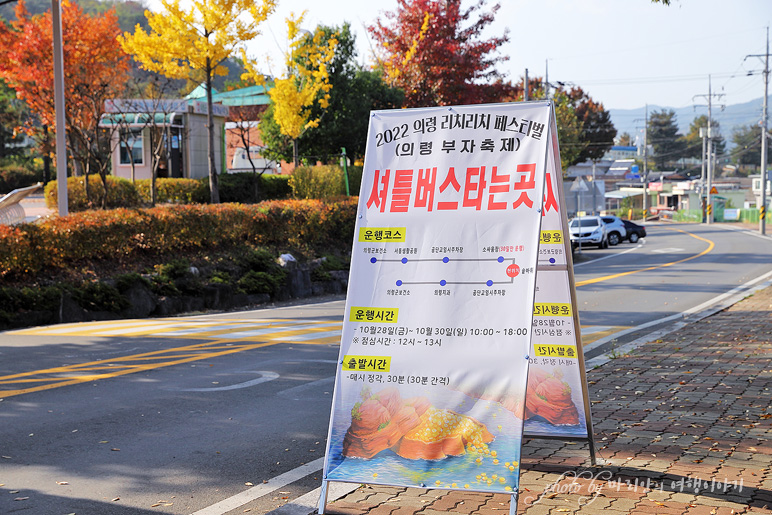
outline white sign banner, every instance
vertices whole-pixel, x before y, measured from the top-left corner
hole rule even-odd
[[[380,111],[372,113],[362,183],[325,468],[325,480],[510,493],[517,491],[534,296],[552,106],[545,102]]]
[[[588,438],[590,419],[583,365],[580,330],[569,269],[573,266],[570,257],[566,255],[566,249],[570,249],[570,243],[565,240],[567,236],[567,220],[565,215],[562,182],[557,142],[550,133],[550,144],[553,148],[548,157],[546,192],[544,198],[544,215],[542,223],[532,333],[532,341],[526,401],[524,432],[527,437],[551,437]]]

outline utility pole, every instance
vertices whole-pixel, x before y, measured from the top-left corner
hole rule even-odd
[[[764,57],[764,91],[763,102],[761,144],[761,204],[759,207],[759,231],[761,235],[766,235],[766,203],[767,199],[766,192],[766,187],[768,178],[767,167],[767,153],[768,149],[767,144],[768,104],[769,62],[769,27],[767,27],[766,40],[766,51],[764,55],[749,55],[745,57]]]
[[[707,139],[707,183],[706,206],[707,215],[706,216],[706,223],[710,225],[713,221],[712,187],[712,181],[714,173],[714,168],[712,140],[713,139],[712,130],[712,99],[714,96],[719,98],[725,96],[722,94],[716,94],[712,93],[712,86],[711,77],[709,74],[709,93],[706,95],[696,95],[692,98],[702,97],[706,97],[708,104],[708,116]],[[705,159],[704,153],[702,158]]]
[[[525,71],[524,84],[524,101],[528,102],[529,98],[529,81],[528,70],[526,67]]]
[[[549,98],[549,92],[550,86],[548,78],[548,59],[545,59],[545,99],[548,100]]]
[[[596,193],[597,189],[596,184],[596,161],[594,158],[592,161],[592,184],[593,192],[592,190],[593,196],[592,194],[593,207],[592,214],[595,215],[597,214],[597,206]]]
[[[58,209],[59,216],[68,216],[68,211],[67,150],[65,137],[66,133],[64,82],[63,51],[62,41],[61,5],[59,0],[52,0],[53,46],[54,76],[54,82],[56,142],[56,158]]]
[[[647,139],[648,121],[648,103],[645,107],[644,132],[644,150],[643,177],[643,221],[646,222],[648,210],[648,193],[647,188],[648,166],[648,143]]]

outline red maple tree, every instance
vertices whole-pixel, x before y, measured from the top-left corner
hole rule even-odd
[[[98,123],[104,108],[104,101],[118,95],[128,80],[129,60],[116,39],[120,31],[114,8],[95,16],[86,15],[77,4],[64,0],[62,4],[62,36],[63,42],[66,121],[70,150],[86,172],[92,160],[87,154],[100,146]],[[19,0],[15,10],[16,20],[9,23],[0,22],[0,76],[16,93],[18,98],[26,102],[41,124],[33,128],[39,134],[43,126],[55,127],[53,60],[53,29],[51,11],[31,17],[23,0]]]
[[[385,20],[378,19],[368,30],[379,44],[377,56],[391,83],[405,91],[405,107],[470,104],[500,101],[511,87],[494,67],[497,63],[507,60],[506,56],[494,55],[499,47],[508,41],[508,34],[481,40],[481,33],[493,20],[500,4],[495,5],[488,11],[483,10],[486,0],[480,0],[470,8],[462,10],[460,0],[398,0],[397,11],[385,13]]]

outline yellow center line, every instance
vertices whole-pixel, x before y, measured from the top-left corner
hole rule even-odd
[[[715,246],[714,242],[705,238],[696,235],[680,229],[668,228],[667,229],[683,233],[694,238],[709,243],[708,247],[700,253],[680,260],[635,270],[610,275],[582,281],[576,282],[575,286],[577,287],[605,281],[617,278],[642,272],[654,270],[671,266],[691,260],[702,256],[712,251]]]
[[[35,387],[13,390],[0,390],[0,398],[5,398],[23,394],[52,389],[92,381],[117,377],[137,372],[146,371],[206,359],[219,357],[238,352],[275,345],[279,342],[266,342],[242,346],[236,346],[217,352],[209,352],[171,361],[133,365],[127,365],[110,373],[64,378],[60,382],[42,385]],[[7,379],[47,373],[58,373],[78,371],[79,364],[72,367],[60,367],[52,369],[31,372],[10,376],[0,377],[4,383]],[[103,363],[106,361],[99,361],[92,364]],[[124,360],[131,358],[127,356]]]

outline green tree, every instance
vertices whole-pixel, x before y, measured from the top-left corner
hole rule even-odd
[[[335,162],[342,148],[346,148],[347,156],[355,160],[364,156],[366,144],[370,110],[400,108],[403,96],[400,90],[390,87],[384,82],[380,71],[360,69],[356,62],[355,37],[350,30],[351,26],[347,23],[340,27],[318,27],[328,38],[337,33],[338,44],[332,61],[328,64],[329,78],[331,86],[328,109],[311,108],[311,117],[320,119],[319,125],[308,129],[299,138],[299,152],[301,157],[328,162]],[[291,141],[281,133],[273,115],[273,109],[269,109],[261,119],[261,132],[263,141],[271,158],[290,161],[292,157]]]
[[[758,125],[753,124],[741,127],[735,129],[732,136],[734,147],[732,154],[732,160],[735,164],[742,165],[751,165],[760,166],[761,160],[761,131]],[[772,157],[768,151],[767,156],[767,164],[772,163]]]
[[[684,142],[678,130],[676,113],[672,110],[663,109],[650,114],[648,122],[648,133],[647,140],[654,150],[654,154],[653,158],[658,169],[663,170],[667,163],[680,159],[683,154],[684,146]]]
[[[581,156],[586,148],[587,144],[583,137],[582,124],[576,114],[575,108],[567,94],[563,91],[557,91],[553,97],[558,134],[561,164],[564,175],[566,174],[568,167],[573,165],[581,161]]]
[[[13,156],[17,156],[23,154],[23,149],[14,145],[20,143],[23,138],[20,129],[29,115],[26,111],[26,106],[21,100],[17,99],[15,91],[8,87],[4,81],[0,79],[0,160]]]
[[[619,136],[618,141],[618,145],[623,146],[635,146],[634,140],[632,136],[632,135],[627,132],[624,132]]]
[[[567,95],[575,110],[576,117],[580,123],[581,133],[581,139],[587,144],[578,157],[578,163],[587,160],[598,160],[613,146],[617,131],[611,120],[609,112],[605,110],[602,103],[596,102],[578,86],[568,91]]]
[[[212,100],[213,79],[217,75],[226,75],[227,71],[223,63],[242,48],[246,42],[255,38],[259,33],[259,26],[275,9],[276,0],[263,0],[256,2],[249,0],[194,0],[183,5],[180,0],[161,0],[163,11],[157,13],[145,12],[150,27],[147,31],[138,25],[133,34],[126,32],[119,40],[126,51],[132,55],[145,69],[159,73],[171,78],[188,78],[193,71],[203,72],[206,91],[210,197],[211,203],[219,203],[219,194],[214,146],[215,139]]]
[[[700,129],[707,130],[708,124],[708,119],[707,115],[700,115],[694,119],[690,125],[689,132],[683,136],[684,153],[683,156],[686,157],[701,159],[702,155],[703,142],[700,133]],[[726,143],[720,132],[720,124],[714,120],[712,124],[712,142],[713,152],[718,156],[725,154]]]
[[[610,114],[604,109],[602,104],[596,102],[578,86],[568,90],[561,86],[552,90],[551,95],[555,108],[562,164],[564,171],[570,166],[589,159],[599,159],[613,146],[616,133],[616,129],[610,119]],[[529,99],[544,98],[544,80],[539,77],[531,77],[529,81]],[[522,101],[524,97],[523,78],[511,87],[512,94],[506,98],[511,101]]]
[[[286,19],[288,31],[289,50],[285,55],[286,72],[282,78],[276,78],[268,91],[272,106],[272,115],[279,127],[281,133],[292,141],[294,166],[299,166],[299,139],[308,129],[319,126],[320,117],[313,118],[312,113],[313,108],[324,111],[329,107],[330,92],[332,88],[329,78],[329,64],[335,56],[335,49],[338,45],[337,34],[325,34],[319,27],[312,33],[300,28],[306,14],[305,10],[298,18],[293,15]],[[244,77],[259,83],[264,83],[264,75],[257,70],[256,63],[247,61],[245,51],[243,55],[247,70]]]

